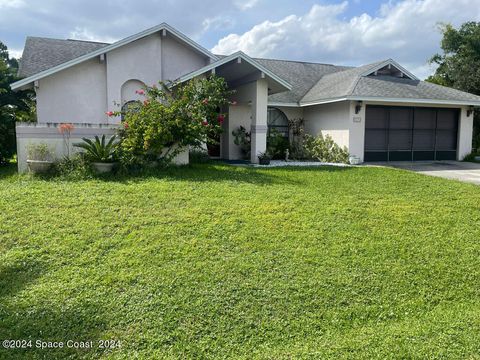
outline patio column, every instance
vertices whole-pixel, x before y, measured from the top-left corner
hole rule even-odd
[[[268,91],[267,79],[260,79],[256,81],[256,85],[254,88],[254,93],[252,99],[251,112],[252,110],[251,131],[251,163],[258,163],[258,155],[261,153],[266,151],[267,145],[267,113]]]

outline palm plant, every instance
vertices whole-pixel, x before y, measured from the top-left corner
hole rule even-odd
[[[102,135],[101,139],[96,135],[94,140],[86,138],[82,138],[83,143],[74,144],[74,146],[80,148],[84,149],[89,160],[93,162],[100,162],[104,163],[113,162],[115,159],[117,144],[115,141],[117,137],[114,135],[106,142],[105,135]]]

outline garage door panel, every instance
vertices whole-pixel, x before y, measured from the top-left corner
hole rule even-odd
[[[414,113],[415,120],[414,123],[414,129],[424,129],[422,130],[429,129],[434,130],[436,127],[436,112],[434,109],[422,108],[415,108]]]
[[[401,108],[391,108],[389,116],[389,129],[412,129],[413,125],[413,110],[408,108],[405,109]]]
[[[389,134],[388,142],[388,146],[389,150],[411,150],[412,146],[411,142],[412,140],[412,130],[406,130],[390,129]]]
[[[441,130],[437,130],[436,143],[436,148],[439,150],[456,150],[457,146],[457,136],[456,132]]]
[[[387,134],[385,130],[366,130],[365,133],[365,141],[366,147],[364,148],[368,151],[369,150],[387,150],[388,141],[387,140]]]
[[[379,161],[444,160],[456,159],[458,124],[459,113],[457,109],[410,107],[366,106],[365,139],[365,161]]]
[[[368,122],[366,124],[366,129],[388,129],[388,109],[380,107],[367,107],[366,112],[366,118],[368,118]]]
[[[447,130],[451,130],[456,131],[458,127],[458,114],[455,110],[445,109],[439,109],[437,115],[437,129]]]
[[[416,129],[413,134],[413,150],[431,150],[433,151],[435,147],[435,130]]]

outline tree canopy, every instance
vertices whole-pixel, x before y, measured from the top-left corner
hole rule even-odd
[[[443,53],[434,55],[430,60],[430,62],[438,65],[435,73],[426,80],[441,85],[451,87],[478,95],[480,95],[480,22],[466,22],[457,29],[448,23],[441,26],[442,35],[441,46]],[[480,148],[480,114],[475,110],[473,145],[474,149]]]
[[[18,61],[14,58],[10,58],[6,45],[0,42],[0,165],[4,164],[12,157],[16,150],[15,133],[15,121],[32,121],[34,118],[34,97],[32,91],[21,91],[15,92],[10,89],[10,84],[18,80],[17,74],[18,68]]]

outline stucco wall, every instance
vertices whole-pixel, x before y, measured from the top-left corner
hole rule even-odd
[[[242,125],[251,133],[251,156],[250,160],[253,164],[258,162],[258,154],[266,151],[267,117],[268,87],[267,79],[259,79],[236,88],[231,100],[235,100],[238,105],[230,107],[228,123],[229,125],[227,130],[224,134],[224,138],[223,142],[229,146],[224,146],[228,153],[223,155],[231,159],[237,159],[241,158],[241,153],[239,147],[233,143],[234,138],[230,131]]]
[[[321,132],[324,135],[330,135],[335,142],[340,146],[349,148],[350,144],[350,102],[337,102],[328,104],[304,107],[305,131],[308,133],[315,136]]]
[[[120,118],[108,118],[105,113],[110,110],[119,110],[123,102],[137,98],[132,87],[123,87],[126,82],[134,80],[139,84],[143,83],[150,86],[157,83],[161,80],[174,80],[180,76],[205,66],[208,62],[207,57],[196,52],[184,44],[179,42],[167,32],[166,36],[156,33],[137,40],[107,53],[103,62],[98,57],[74,66],[39,80],[37,90],[37,114],[39,123],[86,123],[99,124],[118,123]],[[124,91],[122,96],[122,86]]]
[[[67,155],[67,148],[63,137],[59,132],[56,124],[43,124],[19,123],[16,126],[17,142],[17,157],[18,171],[23,172],[27,171],[27,147],[31,144],[47,144],[53,156],[52,160],[59,159]],[[82,141],[82,137],[92,138],[96,135],[100,136],[104,134],[108,137],[116,133],[116,126],[106,125],[99,125],[93,126],[85,124],[76,124],[74,129],[71,133],[70,142],[70,155],[80,150],[72,145]]]
[[[162,78],[164,81],[175,80],[181,76],[198,69],[202,68],[210,63],[209,58],[199,54],[190,48],[180,43],[170,36],[162,38],[163,42],[162,47],[162,57],[163,65]]]
[[[58,130],[57,124],[51,124],[17,123],[16,127],[17,141],[17,157],[18,171],[22,173],[28,171],[27,162],[27,149],[30,144],[47,144],[52,154],[53,160],[61,159],[68,154],[66,143],[63,137]],[[70,156],[82,150],[73,146],[75,144],[81,142],[84,137],[93,139],[96,136],[106,135],[107,139],[118,131],[118,125],[106,125],[76,124],[74,129],[71,133],[69,144],[69,148]],[[185,149],[173,159],[173,163],[179,165],[189,164],[189,154],[188,149]]]
[[[36,91],[37,105],[37,119],[38,123],[84,123],[88,122],[93,124],[106,123],[107,118],[105,114],[107,107],[106,84],[106,76],[105,65],[96,58],[77,65],[65,70],[39,80]]]
[[[249,133],[251,124],[251,105],[245,104],[239,104],[235,106],[230,106],[227,118],[224,124],[224,128],[223,139],[222,143],[223,151],[222,156],[230,160],[234,160],[243,159],[243,155],[240,149],[240,147],[234,144],[234,137],[231,132],[235,130],[242,125]]]
[[[300,107],[288,107],[276,106],[272,106],[282,111],[287,117],[289,120],[298,119],[302,119],[304,116],[304,108]]]

